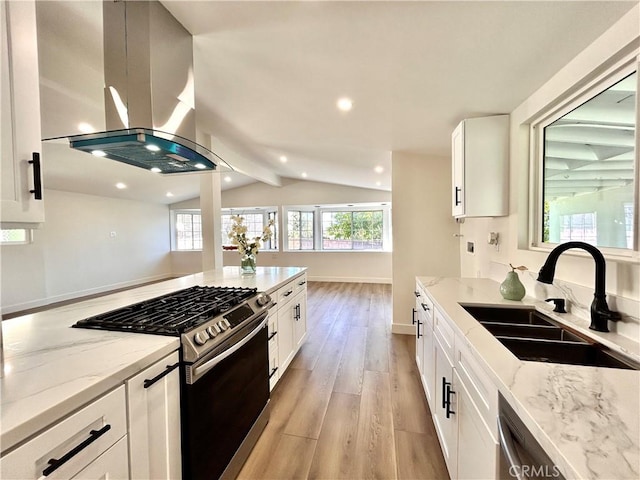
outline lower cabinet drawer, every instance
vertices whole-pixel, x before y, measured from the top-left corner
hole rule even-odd
[[[125,387],[121,386],[68,417],[55,424],[44,432],[0,459],[0,478],[26,480],[37,479],[46,476],[47,480],[54,479],[72,478],[77,475],[126,434],[126,408]],[[123,453],[126,465],[128,465],[128,457],[126,447]]]
[[[82,480],[119,480],[130,479],[127,458],[127,437],[123,437],[105,452],[75,476],[73,479]]]

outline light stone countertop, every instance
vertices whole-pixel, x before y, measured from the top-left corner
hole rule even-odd
[[[640,479],[640,371],[520,361],[459,305],[476,305],[531,306],[551,317],[638,360],[640,359],[640,345],[627,338],[611,333],[598,333],[588,329],[589,322],[568,314],[557,314],[552,311],[553,305],[528,297],[516,302],[503,299],[499,293],[499,283],[486,279],[417,277],[439,308],[453,322],[476,358],[482,365],[502,394],[518,414],[528,429],[567,478],[612,479]]]
[[[70,328],[76,321],[195,285],[249,287],[270,293],[305,271],[305,267],[259,267],[255,275],[242,275],[238,266],[219,269],[178,278],[99,297],[8,320],[2,322],[4,349],[5,373],[0,382],[0,446],[3,453],[67,415],[121,384],[160,359],[179,348],[180,340],[176,337],[75,328]]]

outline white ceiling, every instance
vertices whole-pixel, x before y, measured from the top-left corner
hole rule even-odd
[[[404,151],[450,155],[450,133],[462,118],[510,112],[638,2],[601,1],[512,1],[317,2],[163,1],[164,6],[194,35],[194,61],[198,129],[214,137],[212,148],[215,152],[218,140],[235,153],[227,161],[233,165],[233,157],[242,158],[240,169],[249,176],[234,172],[222,188],[231,188],[254,180],[249,175],[266,167],[278,176],[299,179],[305,171],[309,180],[391,190],[391,151]],[[44,137],[77,133],[77,122],[87,121],[103,129],[101,34],[101,8],[98,2],[46,2],[38,3]],[[162,177],[140,169],[94,158],[58,145],[46,145],[49,161],[44,160],[47,187],[169,203],[198,195],[199,175]],[[352,98],[355,106],[350,113],[339,112],[334,104],[341,95]],[[113,187],[115,180],[127,183],[131,188],[116,191]],[[170,199],[164,196],[169,189],[176,195]],[[384,167],[383,173],[373,172],[376,166]],[[284,154],[287,164],[278,160]]]

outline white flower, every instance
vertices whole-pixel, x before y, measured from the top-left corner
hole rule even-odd
[[[264,227],[262,236],[255,237],[249,240],[246,235],[248,228],[243,224],[244,218],[238,215],[235,215],[231,217],[234,223],[228,234],[231,244],[238,247],[238,252],[242,255],[249,253],[255,255],[259,253],[260,242],[267,242],[272,236],[272,232],[271,228],[274,224],[274,220],[269,220],[268,224]]]

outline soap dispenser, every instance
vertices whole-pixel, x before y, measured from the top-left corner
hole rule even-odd
[[[509,300],[520,301],[525,295],[526,291],[524,286],[520,280],[516,270],[520,270],[523,271],[528,269],[524,266],[513,267],[515,266],[509,264],[512,270],[507,273],[507,278],[500,284],[500,292],[503,298]]]

